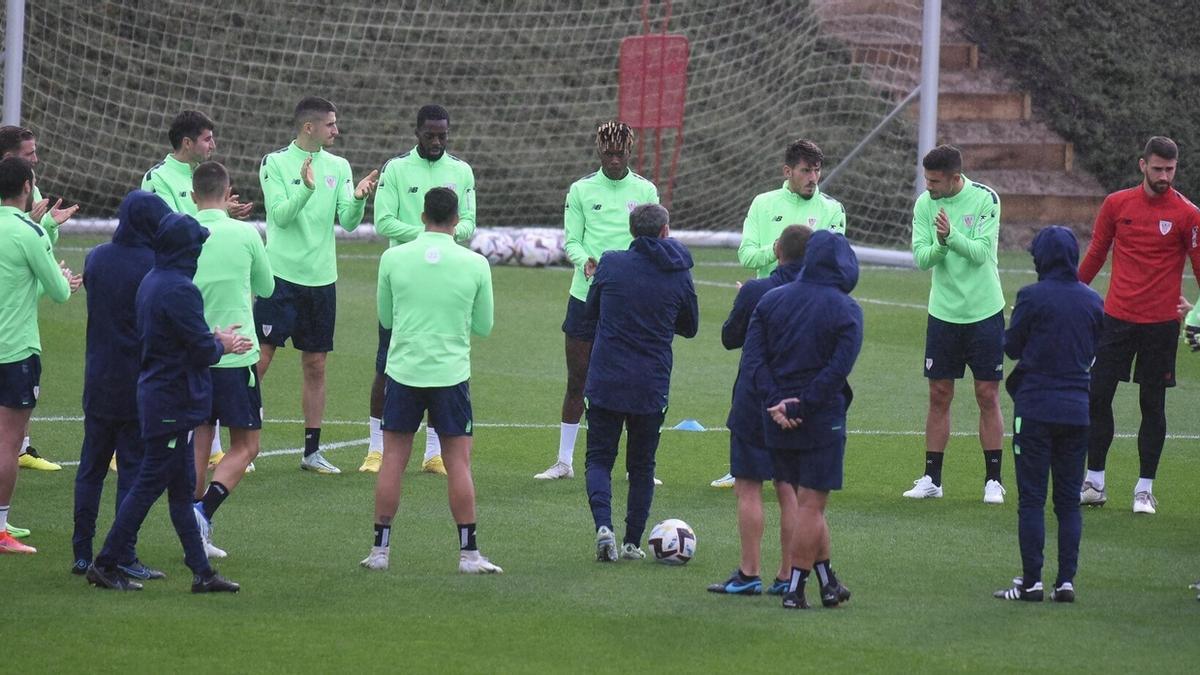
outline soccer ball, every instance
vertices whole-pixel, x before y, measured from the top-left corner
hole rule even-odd
[[[669,519],[661,522],[652,529],[648,542],[653,551],[656,561],[668,565],[684,565],[694,556],[697,541],[695,533],[687,523],[678,519]]]
[[[470,242],[470,249],[484,256],[491,265],[499,265],[503,264],[512,258],[515,252],[515,248],[513,240],[510,236],[504,233],[492,231],[480,231],[475,234]]]
[[[526,234],[517,241],[516,259],[519,265],[529,267],[541,267],[557,263],[561,256],[561,249],[553,238],[540,235]]]

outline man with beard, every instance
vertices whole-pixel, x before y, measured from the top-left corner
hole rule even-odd
[[[1155,136],[1148,140],[1138,164],[1144,178],[1140,185],[1110,194],[1105,200],[1095,222],[1091,243],[1079,270],[1080,281],[1090,284],[1106,261],[1110,248],[1114,251],[1110,283],[1104,303],[1104,321],[1091,379],[1088,469],[1081,492],[1081,504],[1098,506],[1106,503],[1105,462],[1114,434],[1112,402],[1119,381],[1129,381],[1132,365],[1133,381],[1138,383],[1141,423],[1137,437],[1141,472],[1134,488],[1133,513],[1155,514],[1157,502],[1151,490],[1166,436],[1165,389],[1175,386],[1175,361],[1180,327],[1178,310],[1185,256],[1191,259],[1193,271],[1200,279],[1200,216],[1195,205],[1171,187],[1178,163],[1178,147],[1170,138]]]

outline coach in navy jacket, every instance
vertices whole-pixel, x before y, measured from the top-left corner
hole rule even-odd
[[[640,557],[640,542],[652,502],[655,460],[661,425],[665,417],[673,359],[672,341],[675,334],[693,338],[698,331],[698,303],[690,272],[693,262],[687,248],[669,236],[667,209],[657,205],[641,205],[630,213],[630,228],[634,239],[627,251],[609,251],[602,256],[591,283],[585,307],[585,316],[598,322],[585,388],[588,424],[586,464],[587,489],[597,531],[606,527],[611,548],[602,550],[601,535],[597,539],[597,556],[610,560],[617,559],[611,532],[611,473],[623,426],[628,429],[626,466],[630,476],[623,556]]]
[[[151,246],[161,219],[172,212],[169,206],[154,193],[136,190],[129,193],[118,208],[118,223],[111,242],[97,246],[86,256],[83,282],[86,289],[88,314],[83,398],[84,438],[75,484],[74,534],[75,573],[83,574],[92,560],[92,543],[103,484],[115,450],[118,464],[116,504],[118,508],[137,475],[143,452],[139,427],[136,395],[140,347],[136,326],[136,294],[141,281],[154,264],[154,252]],[[144,572],[136,561],[123,560],[121,565],[131,572]]]
[[[114,563],[127,551],[153,503],[166,489],[171,520],[184,548],[186,565],[194,572],[193,591],[237,590],[237,585],[218,577],[210,566],[202,544],[192,505],[195,476],[191,430],[207,418],[212,405],[209,366],[216,364],[227,349],[244,354],[250,343],[227,330],[214,335],[205,323],[202,296],[192,281],[207,231],[188,215],[172,214],[162,220],[154,241],[155,267],[144,277],[137,294],[137,328],[140,340],[141,362],[137,398],[145,456],[137,480],[122,505],[100,555],[88,571],[89,582],[112,588],[135,588],[115,574]]]
[[[835,443],[844,443],[846,414],[853,395],[847,380],[861,348],[863,336],[862,310],[849,295],[858,281],[858,262],[845,237],[824,230],[814,233],[808,243],[803,269],[797,281],[767,292],[754,311],[743,352],[741,371],[752,378],[763,402],[759,409],[767,448],[802,449],[826,447]],[[782,429],[764,409],[792,397],[797,400],[788,406],[788,417],[804,420],[796,429]]]
[[[1079,496],[1084,474],[1088,437],[1090,367],[1094,358],[1103,319],[1103,302],[1098,294],[1077,279],[1078,245],[1071,230],[1061,227],[1047,227],[1036,235],[1031,246],[1038,282],[1020,289],[1005,337],[1005,353],[1017,362],[1005,385],[1014,401],[1014,427],[1013,446],[1019,495],[1018,526],[1023,567],[1022,584],[995,594],[1006,599],[1042,600],[1041,572],[1045,531],[1044,514],[1048,477],[1052,472],[1054,509],[1058,520],[1059,569],[1053,597],[1059,600],[1074,600],[1073,578],[1076,572],[1082,525]]]

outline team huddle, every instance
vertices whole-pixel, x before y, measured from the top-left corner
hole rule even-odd
[[[327,354],[334,349],[337,267],[334,226],[355,230],[372,195],[376,233],[391,240],[377,270],[378,347],[370,401],[368,450],[359,471],[376,473],[373,543],[361,565],[370,570],[388,569],[392,525],[417,430],[426,426],[423,471],[445,475],[458,541],[461,574],[502,573],[478,548],[472,468],[471,340],[493,330],[492,278],[488,261],[462,245],[475,234],[475,179],[469,164],[447,152],[450,116],[442,106],[424,105],[416,116],[414,147],[356,182],[349,162],[329,152],[338,137],[337,109],[326,99],[307,97],[295,107],[295,140],[262,158],[259,174],[267,223],[266,244],[246,219],[254,206],[234,194],[227,168],[213,160],[215,124],[201,112],[177,115],[168,133],[172,150],[121,203],[113,239],[89,252],[81,275],[54,260],[59,227],[77,211],[43,199],[36,185],[36,138],[25,128],[0,128],[0,285],[9,290],[0,302],[0,553],[36,553],[8,516],[19,468],[54,469],[31,445],[27,426],[40,391],[39,295],[64,303],[81,287],[87,288],[84,440],[76,479],[72,571],[102,589],[134,590],[166,575],[137,558],[137,531],[164,490],[195,593],[239,591],[210,564],[228,554],[213,543],[214,520],[259,453],[263,385],[275,353],[289,343],[302,354],[304,446],[301,468],[324,476],[341,473],[320,450]],[[940,498],[955,381],[972,369],[985,467],[983,501],[1004,503],[1001,461],[1004,432],[999,390],[1005,354],[1017,362],[1006,386],[1014,401],[1013,440],[1023,572],[996,598],[1043,600],[1044,508],[1050,477],[1058,527],[1059,567],[1049,598],[1072,602],[1084,505],[1107,501],[1104,465],[1114,435],[1112,405],[1118,381],[1139,383],[1141,472],[1132,498],[1134,513],[1156,512],[1152,487],[1166,434],[1165,391],[1172,386],[1180,319],[1191,308],[1180,292],[1185,257],[1200,271],[1200,212],[1171,186],[1179,151],[1170,139],[1154,137],[1139,162],[1145,181],[1106,199],[1082,266],[1075,235],[1063,227],[1045,227],[1030,246],[1039,281],[1020,290],[1006,328],[997,254],[1001,206],[995,191],[962,175],[962,154],[952,146],[935,147],[923,160],[928,189],[914,204],[912,247],[917,267],[932,272],[924,370],[929,385],[925,469],[905,498]],[[732,576],[707,590],[736,596],[762,594],[763,482],[774,481],[780,509],[780,566],[766,592],[781,596],[784,609],[807,609],[806,582],[813,573],[823,606],[837,607],[852,596],[831,567],[831,536],[825,514],[830,492],[842,489],[851,373],[864,341],[863,312],[851,296],[860,274],[841,203],[818,188],[825,155],[814,142],[800,138],[785,148],[782,186],[752,200],[737,258],[756,277],[740,285],[720,338],[726,349],[742,349],[729,415],[730,473],[712,484],[736,491],[741,558]],[[595,132],[600,169],[570,185],[564,210],[565,252],[574,267],[563,326],[567,372],[556,461],[537,480],[570,479],[580,422],[587,415],[585,473],[598,562],[644,559],[641,546],[654,495],[656,454],[669,401],[673,336],[695,337],[700,322],[690,252],[670,234],[670,217],[653,184],[629,169],[634,136],[627,124],[608,121]],[[612,472],[625,431],[628,502],[619,546],[612,516]],[[97,511],[110,463],[117,471],[117,518],[94,556]],[[1087,287],[1114,250],[1108,300]],[[1188,343],[1200,351],[1200,308],[1186,319]],[[220,426],[229,430],[229,450],[220,447]]]

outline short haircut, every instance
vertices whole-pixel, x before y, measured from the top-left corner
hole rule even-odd
[[[418,128],[422,126],[426,120],[445,120],[449,126],[449,115],[446,109],[439,105],[433,104],[429,104],[421,107],[417,113],[416,124]]]
[[[811,166],[816,167],[823,165],[824,157],[822,150],[815,143],[810,140],[804,139],[797,139],[789,143],[785,151],[785,164],[790,167],[794,167],[802,160]]]
[[[808,241],[813,232],[811,228],[804,225],[795,224],[785,227],[778,238],[780,259],[788,262],[803,261]]]
[[[296,106],[294,113],[294,121],[297,127],[317,117],[337,112],[336,108],[333,103],[326,99],[314,96],[309,96],[300,100]]]
[[[431,224],[442,226],[448,225],[458,213],[458,197],[454,191],[445,187],[435,187],[426,192],[424,199],[424,213]]]
[[[173,120],[169,128],[168,137],[173,149],[178,150],[181,146],[184,138],[190,138],[195,142],[205,130],[214,131],[215,126],[212,120],[202,112],[188,110],[180,113]]]
[[[0,156],[19,151],[20,147],[24,142],[36,140],[33,132],[26,128],[15,126],[7,125],[0,128]]]
[[[632,232],[636,236],[657,237],[663,226],[669,223],[669,213],[667,209],[658,204],[642,204],[635,207],[630,213],[629,219]]]
[[[960,150],[952,145],[941,145],[930,150],[922,160],[922,165],[925,170],[952,173],[962,173],[962,156]]]
[[[228,171],[221,163],[214,161],[206,161],[197,166],[192,177],[193,190],[197,196],[206,198],[223,196],[225,189],[230,185],[230,179]]]
[[[599,125],[596,134],[596,144],[598,151],[602,152],[607,148],[616,147],[624,151],[630,151],[635,140],[633,131],[627,124],[617,121],[609,121]]]
[[[28,161],[15,156],[0,160],[0,199],[11,199],[21,195],[25,182],[33,182],[33,171],[32,166]]]
[[[1174,160],[1178,158],[1178,146],[1172,139],[1162,136],[1154,136],[1149,139],[1144,148],[1142,158],[1148,161],[1152,155],[1168,160]]]

